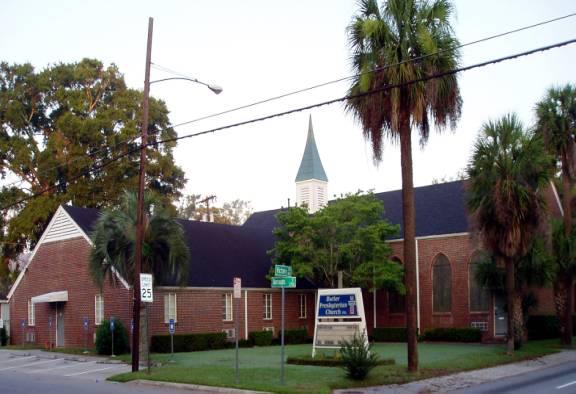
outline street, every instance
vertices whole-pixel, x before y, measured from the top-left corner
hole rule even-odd
[[[454,393],[478,394],[483,393],[520,393],[524,394],[549,393],[556,393],[560,394],[571,393],[576,393],[576,362],[569,362],[555,366],[537,370],[507,378],[496,380],[492,382],[475,386],[462,390],[454,391]]]

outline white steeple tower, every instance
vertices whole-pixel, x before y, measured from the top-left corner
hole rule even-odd
[[[322,207],[326,205],[328,193],[327,189],[328,179],[322,165],[314,137],[311,116],[309,117],[309,126],[306,144],[301,163],[295,180],[296,184],[296,200],[298,205],[307,205],[310,213],[314,213]]]

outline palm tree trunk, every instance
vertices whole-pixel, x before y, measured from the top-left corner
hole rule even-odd
[[[514,332],[515,334],[514,325],[514,317],[516,316],[515,309],[515,304],[514,300],[515,292],[515,270],[514,261],[512,258],[507,257],[505,258],[506,278],[506,285],[507,305],[508,309],[507,334],[507,355],[514,355]]]
[[[513,302],[514,302],[514,309],[512,318],[514,330],[514,346],[515,350],[520,349],[524,341],[524,323],[522,305],[522,300],[523,296],[521,291],[515,291]]]
[[[564,286],[566,290],[566,302],[563,316],[558,316],[559,318],[564,320],[564,331],[562,332],[561,339],[563,345],[568,346],[572,346],[572,338],[573,332],[572,321],[572,317],[574,298],[573,273],[569,269],[560,280],[564,280]],[[562,181],[563,185],[563,201],[562,201],[564,217],[563,216],[565,236],[569,238],[572,233],[571,193],[571,178],[568,169],[568,163],[563,161]]]
[[[408,351],[408,371],[413,372],[418,371],[417,325],[416,284],[417,279],[416,274],[415,227],[415,215],[411,140],[411,130],[408,117],[403,116],[400,127],[401,162],[402,180],[403,215],[405,276],[406,298],[407,349]]]
[[[554,303],[556,315],[559,323],[560,337],[562,344],[565,337],[566,327],[565,325],[566,319],[565,319],[567,307],[566,302],[568,297],[567,296],[565,285],[566,282],[562,276],[561,277],[562,273],[557,273],[558,276],[555,280],[553,286]]]

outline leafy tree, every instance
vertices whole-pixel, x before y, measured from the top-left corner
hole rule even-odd
[[[276,215],[281,226],[274,230],[277,239],[272,253],[274,262],[291,265],[295,276],[303,277],[327,287],[336,288],[338,281],[338,272],[342,272],[345,285],[357,285],[373,288],[380,288],[384,287],[404,293],[404,288],[402,284],[403,270],[400,265],[388,260],[391,250],[385,239],[397,232],[397,226],[392,226],[382,218],[384,213],[383,204],[372,194],[364,194],[357,193],[334,201],[313,215],[308,214],[307,208],[293,207]]]
[[[377,0],[359,0],[359,9],[348,28],[353,70],[357,75],[353,80],[348,94],[355,95],[386,87],[391,84],[402,84],[419,78],[457,68],[459,60],[458,42],[449,21],[454,9],[448,0],[423,1],[419,0],[388,0],[379,8]],[[449,125],[453,128],[460,116],[462,103],[456,76],[452,75],[381,91],[377,93],[349,99],[346,107],[361,124],[365,138],[371,142],[374,161],[381,162],[384,140],[388,139],[393,143],[400,142],[401,154],[404,237],[404,259],[406,271],[406,300],[408,351],[408,369],[416,372],[418,368],[416,305],[416,278],[415,217],[412,160],[412,127],[419,131],[421,145],[426,144],[433,123],[439,131]]]
[[[506,269],[506,292],[509,315],[508,324],[508,354],[514,354],[514,341],[521,343],[523,331],[522,326],[521,297],[516,290],[516,276],[518,263],[530,250],[545,216],[545,204],[541,191],[547,184],[550,172],[550,157],[546,154],[541,138],[530,132],[525,132],[521,123],[515,115],[509,114],[496,121],[490,121],[484,124],[474,147],[474,153],[467,170],[470,179],[468,191],[468,205],[480,232],[484,245]]]
[[[46,227],[47,223],[59,205],[70,201],[77,206],[104,208],[117,205],[124,189],[136,189],[138,181],[139,155],[137,138],[140,133],[142,92],[126,88],[123,76],[115,65],[105,67],[99,60],[85,59],[77,63],[56,64],[37,72],[31,64],[14,64],[0,63],[0,176],[23,182],[6,186],[0,192],[0,201],[4,207],[25,197],[37,196],[14,206],[10,211],[3,212],[3,229],[6,245],[3,251],[5,256],[13,257],[27,247],[33,247]],[[175,165],[172,153],[175,143],[153,145],[148,149],[147,188],[161,194],[166,203],[178,197],[185,181],[183,171]],[[177,135],[169,126],[168,111],[163,101],[151,99],[150,104],[150,143]],[[124,155],[112,164],[87,174],[86,170],[103,164]]]
[[[155,285],[160,285],[169,281],[175,281],[183,286],[186,282],[188,277],[189,253],[183,229],[173,216],[171,210],[166,207],[157,196],[150,192],[144,194],[144,234],[142,248],[142,273],[152,273]],[[91,237],[94,245],[90,257],[90,270],[92,278],[97,285],[102,286],[106,276],[113,282],[115,278],[113,272],[117,272],[131,284],[134,279],[134,261],[137,207],[137,197],[134,193],[124,192],[119,209],[105,209],[95,224]],[[141,316],[142,332],[140,336],[140,348],[141,352],[148,348],[147,337],[146,316]],[[141,360],[146,356],[143,352]]]
[[[194,220],[204,220],[210,215],[215,223],[238,225],[242,225],[248,218],[252,212],[249,202],[239,199],[234,200],[230,202],[226,202],[220,207],[210,205],[208,213],[208,206],[206,203],[206,199],[202,199],[202,196],[198,194],[193,194],[184,197],[178,208],[178,217],[183,219]]]
[[[547,147],[554,156],[557,163],[559,163],[562,181],[563,228],[564,234],[562,239],[567,241],[572,235],[572,193],[576,160],[575,142],[576,134],[576,87],[570,84],[563,87],[549,89],[544,99],[536,104],[537,125],[536,129],[543,137]],[[574,308],[574,276],[576,272],[576,255],[569,255],[563,254],[558,256],[559,260],[557,272],[557,278],[554,282],[554,296],[556,311],[560,323],[561,339],[564,345],[571,346],[573,333],[572,320],[572,312]]]

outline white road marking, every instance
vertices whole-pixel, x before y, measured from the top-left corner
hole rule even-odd
[[[0,360],[0,363],[6,363],[17,362],[23,360],[32,358],[37,356],[27,356],[23,357],[15,359],[9,358],[11,359]],[[17,356],[15,357],[19,357],[21,356]]]
[[[31,366],[39,365],[53,362],[63,360],[61,359],[53,359],[49,360],[40,362],[37,362],[26,364],[14,366],[4,368],[0,368],[0,371],[10,370],[13,369],[26,367]]]
[[[67,377],[76,376],[89,373],[102,371],[118,367],[116,365],[114,366],[103,368],[93,370],[89,370],[75,373],[66,375],[63,376]]]
[[[79,365],[85,366],[96,363],[96,361],[93,361],[85,363],[73,362],[72,363],[61,366],[50,368],[41,369],[30,372],[31,373],[41,373],[46,371],[50,371],[54,370],[67,368],[81,366]]]
[[[576,381],[571,381],[573,382],[570,382],[566,384],[559,386],[556,387],[556,389],[560,389],[576,384]]]

